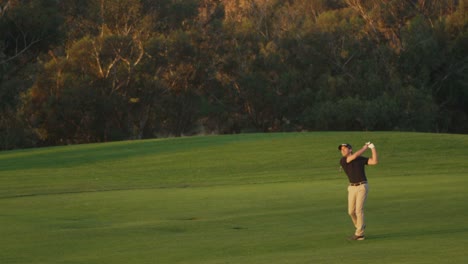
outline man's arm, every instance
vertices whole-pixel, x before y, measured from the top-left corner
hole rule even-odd
[[[346,158],[346,162],[349,163],[355,159],[363,154],[368,148],[368,144],[365,144],[361,149],[351,155]]]
[[[374,144],[370,143],[372,144],[369,144],[369,148],[370,148],[372,152],[372,156],[368,159],[368,165],[374,165],[378,164],[378,155],[376,150]]]

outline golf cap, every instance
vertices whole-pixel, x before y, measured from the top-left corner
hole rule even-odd
[[[345,147],[349,149],[352,149],[352,146],[351,145],[347,143],[342,143],[344,144],[340,144],[338,147],[338,150],[341,150],[342,147]]]

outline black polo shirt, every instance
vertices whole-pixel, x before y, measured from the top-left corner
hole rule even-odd
[[[343,169],[348,177],[350,183],[358,183],[363,181],[367,181],[367,180],[364,167],[368,164],[368,158],[360,156],[355,159],[349,163],[346,162],[346,157],[344,157],[340,160],[340,164]]]

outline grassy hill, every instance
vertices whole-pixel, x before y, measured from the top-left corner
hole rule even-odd
[[[468,234],[468,149],[468,135],[372,132],[358,133],[327,132],[319,133],[252,134],[179,138],[83,145],[0,152],[0,263],[283,263],[465,263],[468,259],[465,247]],[[354,231],[346,209],[346,176],[339,170],[337,145],[347,141],[357,148],[371,139],[379,151],[380,165],[367,168],[370,187],[366,216],[368,224],[366,241],[349,242],[345,238]]]

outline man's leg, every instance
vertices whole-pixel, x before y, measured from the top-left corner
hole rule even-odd
[[[366,225],[365,224],[364,208],[367,197],[368,191],[368,186],[366,183],[356,187],[356,209],[355,207],[356,224],[355,222],[356,230],[355,235],[358,236],[363,236]]]
[[[352,221],[354,226],[357,228],[357,221],[356,208],[357,190],[356,186],[348,186],[348,213],[351,218]]]

